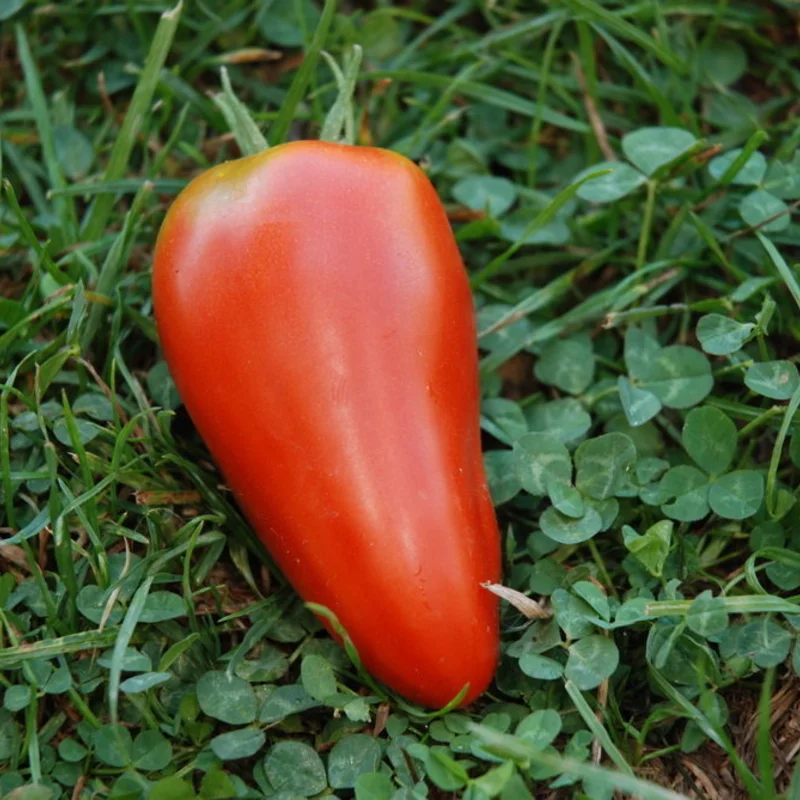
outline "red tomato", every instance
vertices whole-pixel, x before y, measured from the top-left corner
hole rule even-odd
[[[422,171],[402,156],[380,149],[308,141],[291,143],[211,169],[182,192],[167,215],[157,243],[154,268],[154,307],[165,355],[185,405],[259,537],[302,598],[326,606],[338,616],[370,672],[405,697],[428,706],[442,707],[468,683],[467,703],[485,690],[495,669],[498,647],[498,601],[480,584],[499,580],[499,535],[485,479],[479,437],[479,393],[473,305],[465,271],[441,202]]]

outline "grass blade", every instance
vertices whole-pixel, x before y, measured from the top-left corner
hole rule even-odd
[[[126,263],[134,238],[137,223],[145,200],[151,194],[151,185],[146,181],[133,201],[130,209],[125,218],[122,230],[115,240],[101,269],[96,288],[96,293],[105,296],[110,296]],[[91,306],[81,338],[81,350],[84,354],[88,353],[107,307],[97,302]]]
[[[304,96],[326,40],[330,26],[336,10],[336,0],[326,0],[318,25],[303,61],[294,77],[277,117],[269,129],[269,144],[274,145],[282,143],[286,138],[296,114],[297,107]]]
[[[633,776],[634,772],[612,740],[605,728],[600,722],[578,688],[572,681],[566,681],[565,688],[573,703],[589,729],[619,770],[628,775]]]
[[[679,59],[669,50],[646,33],[642,29],[626,21],[618,14],[601,6],[593,0],[562,0],[563,4],[593,22],[602,24],[619,36],[635,43],[677,72],[683,74],[688,70],[686,63]]]
[[[67,185],[56,154],[55,138],[46,99],[35,63],[22,25],[16,25],[16,32],[18,56],[23,68],[27,92],[33,110],[42,150],[43,160],[52,189],[60,189]],[[77,218],[73,202],[62,198],[53,203],[70,243],[76,240]]]
[[[468,729],[480,740],[483,747],[493,753],[514,761],[524,767],[530,765],[540,765],[582,780],[585,780],[634,795],[644,800],[689,800],[685,796],[659,786],[631,775],[550,754],[537,749],[524,740],[498,731],[489,727],[469,722]]]
[[[518,240],[476,274],[470,282],[473,289],[478,288],[489,279],[494,276],[506,261],[514,255],[526,242],[529,236],[551,221],[562,207],[575,195],[580,187],[587,182],[601,176],[608,174],[611,170],[598,170],[587,175],[571,184],[563,190],[543,209],[536,216],[527,226]]]
[[[772,751],[771,732],[771,706],[774,687],[775,671],[774,667],[766,670],[763,681],[760,696],[758,712],[758,725],[756,743],[756,755],[759,773],[764,788],[762,796],[770,798],[776,796],[776,791],[774,775],[774,759]]]
[[[124,174],[138,134],[149,109],[152,98],[179,22],[182,6],[182,0],[173,9],[162,14],[142,71],[125,118],[114,145],[103,178],[104,182],[120,179]],[[104,194],[97,197],[91,207],[81,233],[83,239],[92,241],[100,237],[105,229],[107,219],[114,202],[114,196]]]
[[[213,99],[224,115],[227,123],[234,135],[241,151],[244,156],[254,155],[268,148],[268,143],[256,124],[246,106],[235,96],[227,70],[224,66],[221,70],[221,78],[223,86],[223,91],[215,95]]]
[[[119,690],[123,665],[124,654],[132,637],[151,587],[154,580],[152,576],[145,579],[134,595],[132,600],[118,631],[113,650],[109,675],[108,695],[110,716],[113,723],[118,722],[118,710]]]
[[[792,396],[786,408],[783,420],[774,444],[766,479],[765,500],[767,510],[771,517],[777,516],[777,504],[776,497],[780,460],[784,444],[795,415],[800,405],[800,386]]]
[[[688,700],[651,665],[649,665],[651,674],[662,692],[685,713],[688,719],[693,720],[703,732],[707,736],[716,744],[725,751],[739,774],[747,790],[752,797],[762,797],[761,788],[756,778],[738,754],[724,732],[714,727],[703,712]]]
[[[38,239],[19,203],[14,189],[9,181],[4,181],[4,187],[7,203],[17,220],[22,237],[28,245],[36,254],[38,258],[38,264],[57,284],[63,286],[69,283],[69,277],[60,271],[50,255]]]
[[[511,92],[483,83],[464,81],[459,84],[459,94],[496,107],[532,118],[539,114],[543,122],[578,133],[588,133],[592,130],[587,124],[547,107],[539,108],[538,104]],[[410,70],[375,70],[362,74],[362,79],[378,81],[387,78],[400,82],[404,82],[437,89],[446,89],[453,83],[450,76]]]
[[[792,271],[772,242],[761,233],[756,231],[757,237],[766,251],[775,267],[779,275],[786,285],[790,293],[797,304],[800,308],[800,284]]]
[[[109,647],[116,639],[118,628],[111,627],[103,630],[96,630],[86,631],[57,638],[48,639],[0,649],[0,669],[6,669],[27,660],[55,658],[55,656]]]

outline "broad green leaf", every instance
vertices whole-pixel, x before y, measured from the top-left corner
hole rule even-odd
[[[357,697],[352,700],[346,702],[342,708],[347,718],[352,721],[357,722],[369,722],[370,718],[370,709],[365,699],[361,697]]]
[[[80,443],[85,445],[94,440],[104,430],[100,426],[86,419],[78,418],[74,420]],[[68,447],[73,447],[71,436],[68,429],[66,419],[60,418],[53,424],[53,432],[57,440],[62,444]]]
[[[760,233],[777,233],[786,230],[789,226],[791,220],[786,203],[765,190],[758,189],[744,197],[739,206],[739,211],[742,218],[749,227],[759,227]]]
[[[652,359],[640,364],[636,377],[641,388],[647,389],[657,396],[664,406],[675,409],[689,408],[701,402],[710,392],[713,386],[713,380],[710,363],[704,354],[693,348],[681,345],[675,345],[661,349]]]
[[[527,653],[520,658],[519,662],[520,670],[530,677],[541,680],[555,680],[561,677],[563,673],[563,667],[561,663],[545,656],[534,653]]]
[[[310,797],[323,791],[327,786],[325,769],[322,760],[315,750],[308,745],[298,741],[286,740],[273,744],[264,759],[264,772],[274,790],[279,793],[284,793],[289,796]]]
[[[121,682],[120,686],[120,690],[127,694],[135,694],[145,692],[168,681],[173,676],[168,672],[147,672],[143,674],[133,676]]]
[[[506,318],[512,310],[512,306],[500,304],[490,304],[478,310],[477,319],[481,348],[490,352],[522,349],[531,334],[531,321],[525,317],[495,329],[496,325]],[[482,333],[486,331],[492,331],[489,333]]]
[[[453,792],[464,787],[469,779],[468,773],[463,765],[450,757],[447,750],[442,747],[437,746],[430,748],[425,757],[425,770],[429,779],[441,790],[447,792]]]
[[[382,14],[370,14],[365,20],[363,26],[359,27],[360,40],[367,56],[377,61],[385,61],[392,56],[398,54],[403,48],[405,40],[404,31],[400,23],[394,15]]]
[[[769,563],[766,568],[766,573],[770,580],[783,591],[792,592],[800,586],[800,567],[784,563]]]
[[[140,733],[133,742],[131,754],[131,759],[135,768],[143,772],[151,772],[163,769],[169,765],[173,756],[173,749],[169,740],[159,730],[145,730]]]
[[[786,540],[786,532],[779,523],[770,521],[760,523],[754,527],[750,535],[750,548],[754,552],[767,547],[784,547]]]
[[[483,401],[481,409],[484,427],[497,438],[510,444],[528,432],[528,426],[522,411],[518,404],[504,398],[490,398]]]
[[[85,393],[78,397],[73,405],[72,409],[75,414],[85,414],[101,422],[111,422],[114,418],[114,409],[112,404],[108,398],[98,393]]]
[[[642,485],[644,485],[660,478],[669,467],[669,463],[663,459],[654,457],[646,457],[638,460],[636,466],[636,477],[638,482]]]
[[[792,667],[796,675],[800,675],[800,637],[795,641],[795,645],[792,652]]]
[[[225,772],[220,768],[212,767],[203,777],[200,784],[200,800],[220,800],[230,798],[236,796],[237,788],[234,784],[232,777]]]
[[[715,655],[705,642],[698,641],[694,635],[684,629],[683,625],[661,622],[651,627],[648,636],[646,648],[647,660],[657,668],[661,675],[671,682],[696,687],[698,671],[713,680],[719,673]]]
[[[311,0],[273,0],[270,4],[264,7],[266,12],[259,16],[261,32],[268,41],[283,47],[292,48],[302,47],[306,40],[305,31],[314,31],[320,19],[320,11]]]
[[[564,582],[566,571],[562,565],[555,561],[544,558],[540,558],[535,560],[530,573],[529,586],[531,591],[537,594],[549,595]],[[551,540],[543,537],[550,545],[552,550],[555,546]]]
[[[707,120],[713,124],[726,129],[740,129],[747,126],[750,131],[755,125],[759,115],[758,108],[752,100],[741,93],[730,90],[724,93],[718,92],[711,94],[704,116]]]
[[[643,174],[624,162],[602,162],[584,170],[574,179],[577,181],[595,172],[609,170],[610,173],[596,177],[581,185],[577,192],[578,197],[593,203],[611,203],[628,195],[644,184],[647,179]]]
[[[602,520],[598,512],[593,507],[588,507],[581,518],[576,519],[563,515],[553,507],[549,507],[542,514],[539,521],[542,532],[550,538],[561,544],[578,544],[591,538],[602,530]]]
[[[793,434],[790,444],[789,452],[792,462],[796,467],[800,467],[800,429]]]
[[[181,596],[171,592],[163,591],[150,592],[146,600],[139,621],[149,623],[160,622],[181,617],[185,617],[187,613],[185,601]]]
[[[627,369],[633,377],[638,378],[654,358],[656,358],[661,349],[659,342],[641,328],[634,326],[630,326],[625,333],[624,346],[624,357]]]
[[[25,5],[26,0],[6,0],[0,9],[0,22],[9,19]]]
[[[800,376],[794,363],[787,361],[772,361],[758,363],[751,365],[745,374],[745,383],[748,388],[760,395],[776,400],[789,400],[800,384]]]
[[[511,500],[520,492],[522,488],[516,467],[517,463],[517,454],[511,450],[484,451],[483,459],[492,500],[496,507]]]
[[[93,733],[94,755],[95,759],[110,767],[120,768],[128,766],[131,761],[131,754],[133,747],[133,741],[129,730],[121,725],[106,724]]]
[[[513,212],[504,217],[500,230],[501,238],[513,244],[522,241],[526,244],[544,244],[554,246],[563,246],[569,242],[571,235],[570,229],[563,219],[555,219],[548,223],[537,228],[526,235],[526,232],[540,213],[541,209],[524,208]]]
[[[392,800],[395,793],[395,787],[390,776],[384,773],[378,772],[361,774],[356,781],[355,788],[355,800]]]
[[[707,353],[713,355],[727,355],[738,351],[749,338],[755,328],[754,323],[742,323],[719,314],[713,313],[702,316],[697,325],[697,336],[703,350]]]
[[[592,607],[599,617],[607,621],[610,620],[611,614],[608,598],[604,591],[594,584],[588,581],[578,581],[572,586],[572,591]]]
[[[530,433],[518,439],[514,446],[516,461],[516,472],[523,489],[535,496],[543,496],[547,494],[550,481],[570,482],[572,475],[572,463],[570,455],[565,445],[550,435],[539,433]]]
[[[746,73],[748,60],[746,49],[735,39],[730,39],[715,38],[707,47],[703,48],[700,58],[700,65],[708,80],[721,86],[729,86],[739,80]]]
[[[175,775],[162,779],[153,784],[148,794],[148,800],[196,800],[197,796],[191,784]],[[126,797],[130,795],[123,795]]]
[[[276,648],[269,647],[262,644],[260,655],[257,659],[238,661],[235,670],[236,675],[252,683],[272,683],[284,676],[289,668],[289,663],[285,654]]]
[[[3,698],[3,707],[8,711],[14,713],[18,712],[28,707],[32,698],[30,685],[13,685],[6,688]]]
[[[582,394],[589,386],[594,378],[595,364],[591,341],[586,335],[567,339],[558,339],[546,345],[535,365],[534,372],[538,380],[573,395]]]
[[[622,148],[625,155],[632,164],[647,175],[651,175],[661,167],[675,160],[693,146],[697,141],[693,134],[683,129],[667,127],[650,127],[640,129],[627,134],[622,138]]]
[[[760,152],[755,151],[748,158],[744,165],[731,181],[732,184],[756,186],[760,185],[764,178],[767,167],[766,159]],[[742,153],[742,149],[738,148],[726,152],[712,160],[709,164],[708,169],[709,173],[715,180],[719,180]]]
[[[729,618],[722,598],[715,598],[710,590],[706,590],[697,596],[687,612],[686,621],[689,628],[699,635],[707,638],[718,635],[728,627]]]
[[[732,463],[737,448],[737,430],[735,425],[725,413],[712,406],[704,406],[692,410],[687,414],[682,432],[682,442],[685,450],[700,468],[713,475],[719,475],[726,471]]]
[[[520,721],[514,734],[538,750],[544,749],[554,741],[561,731],[562,727],[561,715],[553,708],[537,710],[527,716]]]
[[[88,752],[87,748],[81,743],[73,739],[63,739],[58,746],[58,753],[60,758],[68,762],[78,762],[83,760],[86,756]]]
[[[351,789],[355,787],[357,780],[361,775],[378,771],[381,759],[381,749],[375,738],[366,734],[355,734],[341,739],[333,748],[328,757],[328,781],[333,789]]]
[[[64,785],[75,785],[80,778],[82,770],[80,765],[73,763],[68,763],[60,762],[55,764],[50,774],[52,778]],[[44,751],[49,754],[50,751]],[[11,800],[15,800],[13,796]]]
[[[605,500],[598,500],[590,497],[585,499],[586,503],[593,508],[600,515],[601,523],[601,531],[607,531],[615,521],[619,513],[619,501],[615,498],[609,498]]]
[[[131,647],[126,647],[122,652],[119,664],[121,671],[126,672],[150,672],[152,668],[152,662],[148,655],[137,650]],[[97,661],[98,665],[111,669],[114,662],[114,650],[108,650],[103,653]]]
[[[44,693],[56,695],[65,693],[72,687],[72,680],[69,668],[66,665],[55,669],[41,688]]]
[[[612,675],[619,663],[619,652],[613,640],[601,635],[592,635],[574,642],[569,649],[569,655],[565,670],[565,677],[573,682],[581,691],[587,691],[595,688]]]
[[[94,153],[91,142],[86,135],[76,128],[62,126],[54,128],[54,139],[57,158],[65,175],[74,181],[80,180],[88,173],[94,160]]]
[[[210,746],[215,755],[222,761],[249,758],[259,751],[266,741],[266,737],[264,731],[254,728],[247,727],[238,729],[218,735],[210,741]]]
[[[667,520],[662,520],[649,527],[644,535],[639,535],[634,529],[627,525],[623,526],[622,532],[625,546],[651,575],[660,578],[663,574],[663,567],[670,549],[674,524]]]
[[[658,489],[664,499],[660,501],[662,505],[662,510],[669,518],[684,522],[698,521],[708,515],[709,511],[708,495],[709,491],[708,477],[697,468],[687,465],[680,465],[667,471],[660,482]],[[671,498],[675,499],[671,502],[665,502]]]
[[[800,152],[796,152],[792,161],[788,163],[773,161],[769,167],[764,188],[773,195],[784,200],[795,200],[800,199]]]
[[[586,441],[579,446],[575,454],[576,478],[575,484],[579,491],[597,500],[604,500],[613,496],[630,480],[629,473],[636,461],[636,449],[631,439],[623,433],[609,433]]]
[[[762,668],[774,667],[786,660],[789,654],[794,637],[787,629],[766,615],[741,627],[736,638],[736,651],[738,655],[750,659],[758,666]]]
[[[633,386],[627,377],[622,376],[618,377],[618,389],[623,410],[630,425],[634,427],[645,424],[659,413],[662,407],[660,400],[652,392]]]
[[[14,754],[18,752],[20,740],[19,729],[10,713],[4,710],[0,709],[0,762],[8,762]],[[0,776],[0,786],[2,786],[2,776]]]
[[[555,508],[561,513],[568,517],[577,518],[583,517],[585,513],[585,505],[583,496],[574,487],[559,480],[548,482],[548,495]]]
[[[511,208],[517,197],[517,190],[513,183],[505,178],[490,176],[470,176],[459,181],[453,186],[452,193],[454,198],[460,203],[475,211],[486,211],[491,217],[499,217]]]
[[[337,683],[333,668],[329,662],[321,656],[312,654],[304,657],[301,666],[301,677],[303,687],[309,695],[316,700],[323,702],[337,692]]]
[[[532,432],[547,434],[558,440],[567,444],[572,443],[581,438],[591,428],[591,418],[579,401],[573,398],[564,398],[552,401],[533,405],[526,410],[528,425]]]
[[[626,601],[618,608],[615,618],[615,622],[617,626],[629,626],[648,619],[645,608],[647,604],[647,600],[642,597],[637,597]]]
[[[592,634],[596,629],[590,619],[596,616],[595,611],[585,602],[563,589],[558,588],[552,593],[551,600],[557,624],[571,640]]]
[[[32,783],[19,786],[8,794],[4,794],[4,800],[53,800],[56,796],[52,788],[39,783]],[[4,13],[4,9],[0,9],[0,14]],[[54,769],[54,777],[58,774]],[[59,765],[55,765],[57,770]]]
[[[171,374],[165,361],[158,361],[149,371],[147,375],[147,387],[156,405],[169,410],[177,409],[182,402]]]
[[[255,721],[257,703],[255,693],[248,682],[236,676],[229,676],[225,671],[206,672],[199,680],[196,689],[197,698],[202,711],[209,716],[229,724],[244,725]]]
[[[268,697],[261,709],[258,720],[263,723],[273,723],[292,715],[317,707],[319,702],[310,697],[301,685],[291,684],[277,687]]]
[[[764,496],[764,479],[761,473],[751,470],[738,470],[722,476],[713,483],[710,488],[708,498],[711,509],[718,515],[727,519],[741,520],[754,515],[760,509]]]
[[[475,779],[469,788],[478,790],[481,793],[469,799],[465,793],[464,800],[482,800],[482,798],[492,798],[496,797],[502,793],[516,774],[515,766],[512,761],[507,761],[499,766],[492,769]]]

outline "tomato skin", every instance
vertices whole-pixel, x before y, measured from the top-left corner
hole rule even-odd
[[[498,600],[480,584],[500,580],[499,534],[484,475],[479,436],[479,395],[474,309],[466,275],[447,217],[431,183],[413,162],[386,150],[307,141],[290,143],[210,170],[184,190],[170,209],[157,241],[153,275],[156,319],[166,359],[188,411],[257,534],[301,597],[332,609],[347,630],[368,670],[404,697],[433,708],[446,704],[469,682],[466,704],[485,690],[496,667],[498,647]]]

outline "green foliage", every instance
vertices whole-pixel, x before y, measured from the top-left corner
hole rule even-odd
[[[646,799],[677,796],[638,777],[659,754],[664,764],[712,744],[730,761],[719,774],[725,797],[743,788],[752,798],[797,797],[800,771],[773,770],[769,736],[771,670],[783,679],[800,671],[797,591],[800,587],[799,422],[797,226],[792,218],[800,195],[800,137],[796,133],[797,45],[773,37],[796,26],[791,3],[626,4],[590,1],[443,4],[438,16],[424,4],[357,4],[348,10],[318,1],[164,5],[10,1],[0,5],[0,37],[9,79],[0,85],[0,171],[5,182],[0,217],[0,471],[0,797],[30,800],[79,796],[140,800],[338,796],[367,800],[413,800],[448,793],[471,800],[525,800],[554,791],[595,800],[625,791]],[[341,62],[356,44],[365,52],[354,100],[359,138],[418,159],[447,205],[474,289],[481,360],[481,419],[487,475],[503,534],[506,587],[538,601],[541,618],[530,619],[503,602],[501,663],[491,693],[469,708],[430,716],[373,686],[277,577],[189,423],[157,342],[149,275],[153,244],[167,204],[189,179],[211,165],[292,137],[318,137],[337,90],[321,51]],[[743,740],[736,701],[762,686],[760,732]],[[669,784],[697,792],[681,772]]]

